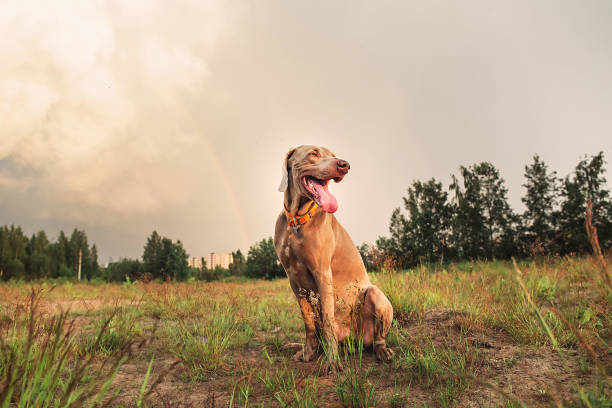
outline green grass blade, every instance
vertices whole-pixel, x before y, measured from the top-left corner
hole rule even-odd
[[[154,357],[152,357],[148,366],[145,376],[144,380],[140,388],[139,397],[135,405],[139,408],[142,406],[143,399],[145,394],[145,392],[149,379],[151,372],[152,366],[154,359]]]

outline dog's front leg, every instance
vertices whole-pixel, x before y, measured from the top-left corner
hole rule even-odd
[[[315,356],[317,347],[316,328],[316,324],[315,322],[316,316],[311,303],[306,299],[298,296],[298,300],[302,314],[305,327],[306,341],[303,350],[298,351],[294,356],[294,360],[308,362],[312,360]]]
[[[319,290],[321,306],[322,327],[323,341],[325,342],[324,347],[330,369],[335,372],[341,370],[342,368],[338,353],[338,345],[335,333],[335,308],[333,288],[333,282],[331,268],[328,266],[313,274]]]

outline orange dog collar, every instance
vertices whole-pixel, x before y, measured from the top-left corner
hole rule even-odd
[[[284,210],[289,222],[289,226],[293,229],[294,234],[297,234],[298,229],[303,225],[307,223],[313,216],[319,207],[317,203],[313,201],[313,203],[306,213],[302,215],[297,215],[293,216],[285,207]]]

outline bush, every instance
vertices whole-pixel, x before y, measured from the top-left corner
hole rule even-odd
[[[106,281],[110,281],[121,282],[126,281],[126,277],[127,278],[133,281],[139,279],[143,272],[143,268],[141,263],[137,260],[123,259],[121,261],[109,264],[107,268],[103,271],[103,275]]]

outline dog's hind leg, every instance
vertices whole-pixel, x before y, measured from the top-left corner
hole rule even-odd
[[[384,294],[375,286],[371,286],[366,289],[363,305],[361,311],[361,332],[365,346],[372,345],[376,355],[379,360],[387,361],[392,357],[393,352],[386,344],[386,337],[391,326],[393,315],[393,309],[391,304]]]

